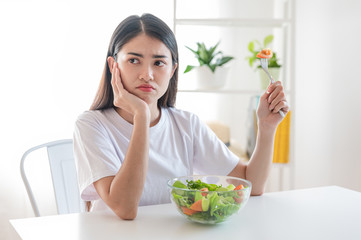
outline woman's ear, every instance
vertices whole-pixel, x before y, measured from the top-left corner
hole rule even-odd
[[[177,68],[178,64],[176,62],[175,64],[172,71],[171,78],[173,77],[174,73]]]
[[[113,67],[115,60],[112,56],[109,56],[107,59],[108,64],[109,68],[109,70],[112,74],[113,70]]]

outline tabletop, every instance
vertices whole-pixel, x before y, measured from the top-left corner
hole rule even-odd
[[[82,240],[109,239],[181,239],[220,239],[237,237],[239,239],[262,240],[275,239],[279,240],[288,239],[324,239],[331,240],[336,239],[361,240],[361,193],[336,186],[314,188],[270,193],[250,198],[247,204],[238,215],[226,222],[214,225],[205,225],[191,222],[179,214],[173,204],[167,204],[139,207],[137,219],[130,221],[122,220],[110,212],[82,213],[9,220],[22,239],[78,239]]]

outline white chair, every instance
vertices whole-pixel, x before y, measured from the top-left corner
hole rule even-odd
[[[85,208],[85,202],[81,200],[77,182],[77,176],[73,153],[73,142],[70,138],[65,140],[60,140],[47,143],[36,146],[28,150],[23,154],[20,165],[20,169],[22,178],[30,200],[36,218],[40,216],[39,210],[30,185],[25,172],[24,163],[27,157],[30,153],[43,148],[47,148],[48,157],[51,173],[57,209],[58,214],[62,214],[83,212]]]

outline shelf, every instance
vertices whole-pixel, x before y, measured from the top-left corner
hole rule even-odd
[[[191,93],[208,93],[227,94],[259,94],[263,92],[260,90],[245,90],[219,89],[178,89],[178,92]]]
[[[182,6],[180,13],[177,10],[177,2],[180,3],[180,0],[174,0],[174,32],[179,29],[182,35],[187,36],[188,32],[195,32],[203,38],[203,28],[207,33],[211,30],[217,30],[223,27],[225,31],[219,31],[220,34],[229,34],[229,38],[235,38],[229,42],[229,48],[238,49],[237,40],[241,38],[239,30],[251,33],[244,38],[246,42],[247,37],[258,36],[262,33],[271,31],[280,36],[277,40],[283,49],[281,57],[285,67],[282,69],[283,73],[283,78],[287,79],[287,83],[284,87],[289,103],[293,104],[290,129],[289,160],[289,164],[273,164],[274,167],[279,169],[279,189],[282,190],[283,186],[283,181],[286,180],[288,173],[291,189],[293,186],[294,165],[295,115],[296,96],[295,78],[295,0],[290,0],[274,1],[269,7],[269,9],[265,8],[263,10],[274,10],[272,15],[264,15],[258,12],[258,8],[263,6],[264,1],[245,1],[240,5],[238,0],[226,1],[217,0],[217,4],[229,4],[220,10],[212,7],[219,14],[203,14],[207,18],[202,18],[195,12]],[[252,99],[250,97],[262,95],[265,91],[248,84],[238,84],[232,88],[236,83],[231,84],[219,89],[196,89],[197,84],[191,84],[182,86],[178,91],[186,102],[185,106],[190,108],[185,110],[194,109],[196,113],[200,113],[207,117],[228,121],[230,127],[239,138],[243,141],[247,135],[248,125],[245,129],[234,119],[239,119],[248,120],[248,115],[249,102],[241,100],[248,99]],[[213,104],[210,104],[211,109],[204,107],[203,101],[207,104],[208,101],[217,103],[216,109]],[[234,96],[237,96],[237,106],[233,106],[235,101]],[[242,51],[235,50],[241,57]],[[238,13],[238,8],[242,8],[242,13]],[[238,100],[239,95],[243,99]],[[199,98],[203,102],[198,103]],[[217,94],[222,97],[213,96]],[[191,16],[191,18],[186,18],[186,16]],[[245,142],[244,148],[248,143]],[[223,16],[218,19],[217,16]],[[256,14],[259,18],[255,18]]]
[[[264,91],[262,90],[250,90],[232,89],[192,89],[178,89],[178,92],[183,93],[207,93],[226,94],[263,94]],[[285,91],[286,94],[288,94],[291,92],[289,91]]]
[[[284,25],[291,24],[291,20],[285,19],[243,19],[233,18],[235,19],[227,18],[221,18],[217,19],[175,19],[175,25],[189,25],[222,26],[233,26],[254,27],[283,27]]]
[[[263,92],[259,90],[243,90],[225,89],[178,89],[178,92],[189,93],[208,93],[227,94],[259,94]]]

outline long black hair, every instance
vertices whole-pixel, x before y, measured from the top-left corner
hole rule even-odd
[[[178,49],[176,40],[173,32],[162,20],[151,14],[144,14],[141,16],[132,15],[123,20],[117,27],[112,35],[108,49],[107,55],[102,77],[100,83],[96,96],[91,106],[90,110],[100,110],[114,107],[114,97],[111,82],[111,74],[107,60],[109,56],[115,57],[122,47],[132,39],[142,33],[145,33],[147,36],[155,38],[163,42],[171,52],[173,68],[178,62]],[[178,80],[178,68],[176,68],[172,77],[170,80],[168,88],[164,95],[158,100],[158,107],[174,107],[176,99]]]

